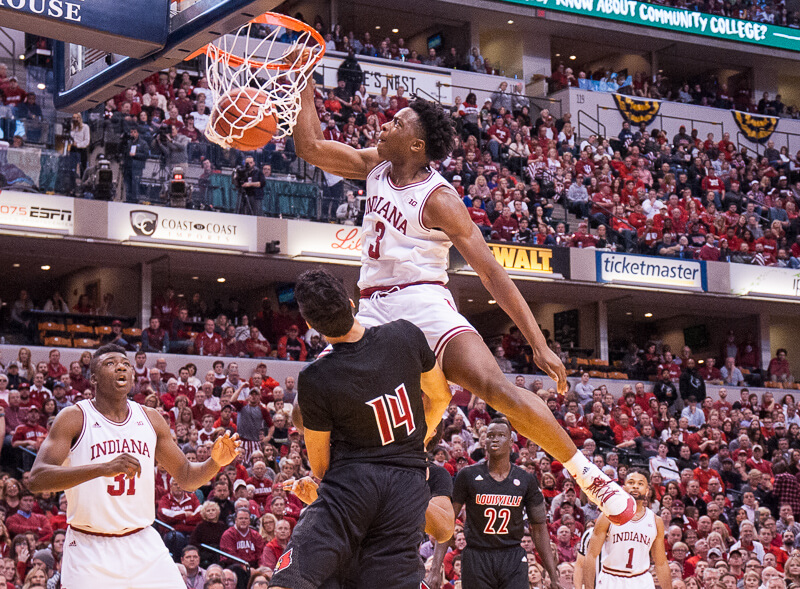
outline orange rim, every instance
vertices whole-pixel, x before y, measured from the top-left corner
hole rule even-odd
[[[267,12],[251,20],[250,24],[259,24],[279,26],[293,31],[309,33],[321,49],[315,56],[310,64],[303,64],[303,67],[313,66],[320,61],[325,52],[326,46],[324,38],[312,27],[303,22],[288,16],[276,13]],[[292,63],[281,63],[267,64],[258,61],[242,58],[215,46],[215,48],[224,58],[228,64],[238,67],[246,63],[252,67],[257,68],[265,67],[267,69],[286,71],[291,71],[298,68]],[[202,47],[185,58],[184,62],[190,60],[206,52],[210,44]]]

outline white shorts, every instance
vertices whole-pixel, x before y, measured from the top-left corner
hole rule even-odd
[[[653,577],[650,571],[640,575],[631,577],[626,577],[609,574],[601,570],[597,576],[596,589],[655,589]]]
[[[369,297],[360,299],[358,312],[356,317],[360,323],[366,327],[372,327],[400,319],[404,319],[414,324],[422,330],[429,345],[439,360],[448,342],[458,335],[469,332],[478,333],[475,329],[457,310],[451,293],[446,287],[434,284],[419,284],[392,291],[375,293]]]
[[[89,588],[116,589],[185,589],[185,584],[162,539],[153,527],[147,527],[141,531],[124,537],[104,537],[85,534],[68,527],[65,539],[63,558],[61,566],[61,589],[85,589]]]

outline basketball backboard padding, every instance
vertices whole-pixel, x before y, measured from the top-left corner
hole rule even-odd
[[[22,0],[7,0],[0,3],[0,23],[6,27],[59,40],[77,43],[93,49],[118,52],[127,56],[141,58],[164,48],[169,30],[169,4],[164,0],[137,0],[121,6],[119,0],[92,0],[87,3],[82,0],[41,0],[37,2]]]
[[[56,108],[72,112],[79,112],[90,109],[118,94],[128,87],[139,82],[153,73],[181,63],[191,53],[247,23],[258,15],[271,10],[280,4],[280,0],[198,0],[187,9],[174,16],[163,48],[144,58],[135,58],[114,54],[109,65],[104,59],[82,73],[86,75],[69,76],[69,44],[61,42],[56,43],[55,60],[56,73],[59,77],[57,91],[54,101]]]

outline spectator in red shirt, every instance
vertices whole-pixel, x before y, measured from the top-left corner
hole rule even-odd
[[[481,231],[485,238],[488,238],[491,234],[492,224],[487,214],[482,205],[482,200],[479,196],[472,199],[472,206],[467,209],[471,218]]]
[[[250,527],[250,511],[241,507],[236,513],[234,525],[224,532],[220,540],[220,549],[247,562],[252,567],[257,567],[265,545],[264,540],[258,532]],[[223,556],[220,562],[225,563],[227,559]]]
[[[709,167],[707,170],[707,174],[703,179],[701,183],[701,187],[704,193],[711,191],[715,193],[720,199],[724,196],[725,188],[723,181],[717,176],[713,167]]]
[[[60,378],[62,375],[67,373],[67,369],[64,365],[60,363],[60,351],[55,349],[49,352],[49,362],[47,366],[48,374],[48,378],[56,380]]]
[[[570,238],[570,246],[581,248],[592,247],[595,245],[596,241],[595,237],[588,232],[588,226],[586,222],[580,222],[578,228],[578,230],[574,232]]]
[[[507,206],[503,206],[501,216],[496,219],[492,227],[491,236],[493,240],[504,241],[510,242],[519,229],[518,221],[511,215],[511,209]]]
[[[772,476],[772,464],[769,462],[763,459],[764,453],[763,447],[758,444],[754,444],[752,451],[752,456],[746,460],[746,465],[748,469],[756,469],[767,475]]]
[[[307,350],[303,339],[298,337],[299,330],[297,325],[290,325],[286,334],[278,340],[277,356],[279,359],[295,361],[305,361],[307,357]]]
[[[267,466],[262,460],[256,460],[252,467],[252,476],[246,479],[246,484],[254,486],[253,499],[260,507],[262,512],[267,510],[267,499],[271,492],[273,481],[267,476]]]
[[[12,447],[24,447],[36,453],[47,435],[47,430],[39,424],[41,415],[40,408],[35,404],[30,405],[24,418],[24,423],[20,425],[15,429],[11,439]]]
[[[219,334],[215,332],[215,324],[213,319],[205,319],[205,330],[195,337],[194,350],[196,354],[203,356],[217,356],[222,355],[224,347],[223,339]]]
[[[2,92],[4,96],[4,104],[11,107],[15,107],[24,101],[27,94],[19,85],[16,77],[13,76],[8,79],[8,83],[3,87]]]
[[[483,420],[484,424],[489,424],[492,420],[490,415],[486,410],[486,404],[484,400],[477,398],[473,408],[469,413],[468,418],[470,423],[474,424],[476,418]]]
[[[245,349],[248,355],[253,358],[265,358],[270,355],[271,349],[269,342],[264,338],[257,327],[254,326],[250,328],[250,337],[244,341]]]
[[[29,492],[23,492],[20,499],[18,510],[14,513],[8,516],[6,520],[6,526],[11,534],[15,536],[21,534],[31,531],[35,533],[39,543],[47,543],[51,538],[53,531],[51,526],[46,516],[32,512],[35,504],[35,498],[33,494]]]
[[[629,418],[626,413],[621,413],[619,417],[619,423],[613,429],[615,438],[615,442],[618,446],[632,442],[635,445],[634,439],[639,436],[638,430],[630,424]]]
[[[167,350],[169,345],[169,336],[167,332],[161,328],[159,317],[151,317],[149,321],[149,327],[142,332],[142,340],[141,349],[146,352],[153,352],[158,353]]]
[[[176,533],[170,531],[165,535],[164,540],[174,557],[202,519],[200,514],[201,508],[199,500],[195,494],[184,491],[173,477],[170,482],[170,490],[158,501],[158,519],[175,528]]]
[[[783,348],[778,348],[775,358],[771,359],[768,369],[769,381],[786,382],[791,383],[793,380],[790,367],[787,358],[787,350]]]
[[[722,383],[722,378],[720,370],[715,365],[716,359],[712,357],[706,359],[706,361],[699,371],[701,377],[707,382],[715,382]],[[718,403],[721,408],[723,401],[729,410],[731,409],[731,404],[724,401],[728,391],[724,388],[719,390],[720,401],[714,402],[714,408],[719,410]]]
[[[281,556],[285,551],[288,545],[292,530],[290,522],[284,519],[276,522],[275,527],[275,537],[265,545],[259,562],[260,566],[273,570]]]

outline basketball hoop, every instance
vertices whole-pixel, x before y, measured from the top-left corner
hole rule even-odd
[[[207,57],[206,76],[212,95],[212,111],[204,133],[209,140],[225,148],[253,149],[264,145],[264,137],[280,139],[292,133],[300,108],[300,91],[306,84],[315,66],[325,54],[325,41],[317,31],[303,22],[284,15],[268,12],[259,16],[240,28],[234,34],[225,36],[190,55],[190,59],[205,52]],[[262,38],[264,31],[260,25],[266,27],[266,36]]]

